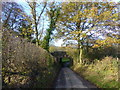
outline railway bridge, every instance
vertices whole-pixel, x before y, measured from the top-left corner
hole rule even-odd
[[[65,51],[55,51],[51,53],[55,58],[56,56],[56,61],[62,65],[63,67],[66,66],[72,66],[73,64],[73,59],[68,55],[67,54]]]

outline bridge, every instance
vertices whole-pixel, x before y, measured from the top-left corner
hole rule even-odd
[[[55,51],[51,53],[56,59],[57,63],[58,62],[63,66],[72,66],[73,64],[73,59],[68,55],[67,54],[65,51]]]

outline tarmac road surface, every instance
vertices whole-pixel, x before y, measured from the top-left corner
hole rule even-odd
[[[55,86],[56,90],[58,88],[67,88],[69,90],[71,87],[72,89],[73,90],[74,88],[77,89],[75,88],[81,89],[79,88],[83,89],[81,88],[85,89],[86,88],[88,90],[93,89],[93,88],[97,90],[97,87],[86,80],[85,80],[70,69],[67,67],[63,67],[65,68],[62,68],[56,81]]]

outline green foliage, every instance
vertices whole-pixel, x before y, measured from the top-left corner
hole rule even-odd
[[[92,82],[98,86],[98,87],[103,88],[118,88],[118,60],[116,58],[108,57],[103,58],[105,59],[99,60],[93,61],[95,62],[91,64],[81,65],[77,64],[79,65],[74,65],[73,69],[77,72],[83,75],[85,78],[86,79]]]
[[[62,62],[66,62],[70,61],[69,58],[62,58]]]
[[[48,14],[50,19],[50,25],[49,25],[49,29],[47,29],[47,32],[46,35],[43,40],[42,47],[48,51],[49,51],[49,43],[51,39],[51,35],[52,35],[53,30],[55,29],[56,26],[55,26],[57,22],[58,16],[59,16],[60,10],[58,7],[54,7],[54,5],[53,5],[50,7],[50,11],[48,11]],[[52,7],[53,6],[53,7]],[[53,8],[54,7],[54,8]]]
[[[64,48],[69,56],[72,58],[73,58],[73,61],[75,65],[77,63],[77,59],[79,55],[77,49],[68,47],[67,47],[65,48]]]
[[[120,44],[120,39],[118,38],[111,37],[107,37],[103,40],[98,40],[100,39],[96,40],[96,41],[94,45],[93,44],[93,48],[104,47],[111,47],[111,46]]]
[[[104,47],[95,48],[89,47],[88,51],[87,51],[85,46],[83,49],[83,55],[82,56],[83,60],[83,64],[87,63],[88,64],[92,63],[92,61],[93,63],[95,59],[101,59],[107,56],[111,56],[115,58],[117,57],[120,58],[119,54],[120,50],[118,48],[120,47],[117,45],[113,45],[109,47],[104,46]],[[66,51],[68,55],[72,57],[74,61],[74,65],[75,64],[79,63],[77,61],[77,59],[79,56],[78,52],[76,47],[72,48],[73,47],[65,47],[62,49],[60,50],[65,50]]]
[[[52,30],[51,29],[47,29],[47,33],[43,40],[41,47],[47,50],[48,52],[49,50],[49,45],[50,37],[52,33]]]
[[[106,27],[110,26],[111,28],[111,24],[107,24],[110,22],[117,21],[118,13],[115,8],[116,7],[112,7],[116,4],[112,3],[104,2],[106,3],[100,2],[94,2],[96,3],[90,2],[63,2],[65,3],[61,3],[61,7],[62,7],[59,20],[58,21],[57,28],[58,34],[56,34],[56,37],[63,37],[64,39],[64,41],[73,40],[73,42],[76,41],[78,45],[77,46],[79,55],[78,58],[78,62],[85,62],[82,60],[83,52],[84,52],[83,49],[85,47],[89,48],[88,47],[93,44],[93,45],[96,43],[90,43],[92,42],[91,38],[97,39],[98,38],[93,36],[99,32],[105,32],[102,29],[105,25]],[[99,27],[102,28],[100,29],[102,30],[95,29]],[[111,42],[107,43],[108,44]],[[99,33],[101,34],[103,33]]]
[[[22,37],[28,40],[29,41],[31,41],[32,37],[32,35],[34,32],[34,31],[31,26],[31,25],[26,26],[24,23],[23,25],[19,30],[20,33],[19,33],[21,37]]]
[[[109,56],[116,57],[120,58],[118,52],[120,51],[118,49],[119,47],[115,45],[115,46],[108,47],[104,47],[100,48],[102,47],[97,48],[93,48],[89,49],[89,51],[85,56],[84,54],[84,58],[87,58],[91,60],[97,59],[101,59],[106,56]]]
[[[3,88],[11,88],[9,87],[16,88],[20,88],[18,87],[27,88],[34,88],[39,87],[39,88],[43,87],[48,88],[46,87],[51,87],[52,84],[54,79],[55,79],[57,72],[58,74],[59,66],[60,65],[55,62],[55,58],[52,56],[45,50],[40,47],[36,46],[37,45],[32,44],[26,40],[19,37],[14,34],[13,35],[13,31],[4,31],[3,34],[2,58],[3,60],[2,70],[2,74]]]
[[[115,57],[119,57],[118,52],[119,51],[117,46],[112,46],[112,47],[96,48],[90,48],[89,46],[89,51],[86,53],[88,53],[87,56],[85,51],[84,50],[83,57],[84,63],[82,64],[76,63],[78,54],[77,49],[69,47],[67,47],[65,48],[67,52],[67,54],[73,58],[73,63],[74,61],[72,68],[75,71],[81,75],[86,79],[90,81],[96,85],[101,88],[118,88],[118,85],[120,88],[120,85],[117,84],[119,84],[118,81],[119,80],[118,73],[120,70],[118,72],[118,62],[119,62],[118,58]],[[106,56],[110,56],[108,57],[104,57]],[[114,57],[109,57],[112,56]]]
[[[66,49],[65,48],[67,47],[60,47],[54,46],[50,46],[49,50],[50,52],[59,51],[65,51]]]

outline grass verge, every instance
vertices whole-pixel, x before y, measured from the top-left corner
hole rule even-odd
[[[103,58],[105,59],[99,60],[95,60],[95,62],[91,64],[83,64],[85,65],[78,64],[73,66],[72,69],[83,76],[84,78],[93,83],[100,88],[119,88],[120,86],[118,80],[118,60],[116,58],[108,57]]]

